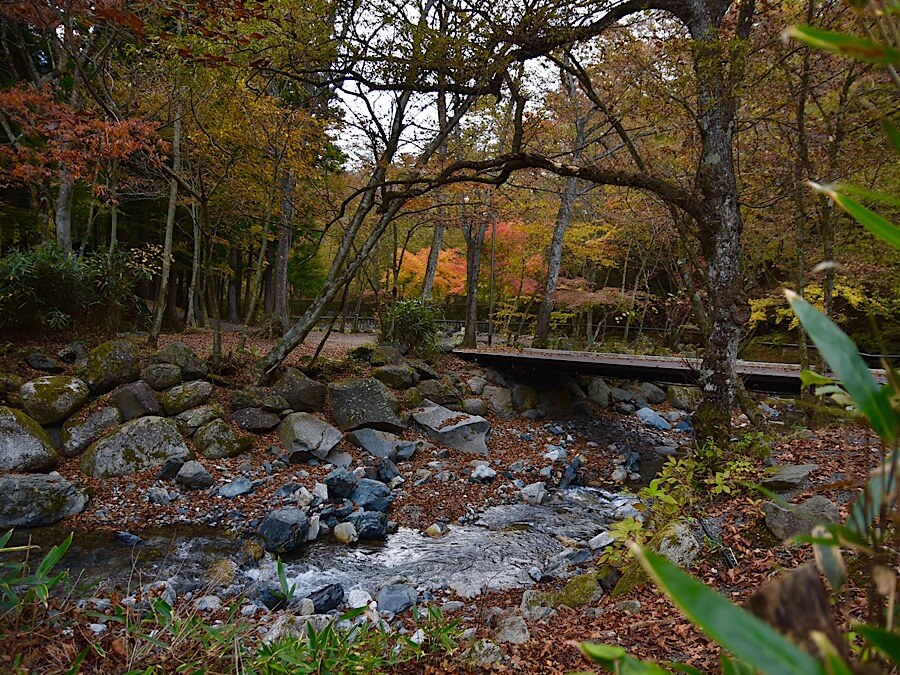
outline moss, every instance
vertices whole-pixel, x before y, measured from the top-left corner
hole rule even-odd
[[[366,343],[350,349],[347,353],[347,357],[351,360],[362,362],[369,362],[378,347],[373,343]]]
[[[611,592],[611,598],[616,599],[626,594],[635,588],[648,582],[649,578],[645,571],[637,561],[633,561],[623,570],[622,575]]]
[[[247,540],[242,547],[242,551],[248,555],[252,560],[262,560],[265,554],[265,549],[257,540]]]
[[[412,387],[404,391],[400,399],[400,403],[404,409],[408,409],[415,408],[421,405],[424,399],[420,390],[416,387]]]
[[[233,583],[237,572],[237,564],[228,558],[223,558],[213,562],[207,571],[207,577],[212,584],[225,585]]]
[[[596,599],[602,591],[600,581],[603,576],[602,571],[595,571],[579,575],[570,579],[560,591],[535,595],[531,603],[534,606],[546,606],[555,608],[565,606],[573,608],[584,605]]]

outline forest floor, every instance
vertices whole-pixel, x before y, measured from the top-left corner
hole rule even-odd
[[[524,643],[503,645],[505,659],[483,668],[493,672],[563,673],[590,668],[575,643],[586,640],[620,645],[635,657],[684,661],[704,670],[715,669],[719,649],[704,636],[650,583],[614,599],[607,593],[578,607],[559,607],[551,616],[528,624],[528,639]],[[740,604],[769,579],[814,559],[808,545],[790,546],[778,541],[766,528],[759,495],[738,488],[731,494],[711,495],[690,505],[685,516],[700,517],[713,528],[719,541],[708,542],[691,573]],[[840,507],[842,518],[869,470],[880,463],[881,451],[877,436],[857,424],[846,423],[817,429],[774,425],[764,429],[774,464],[817,464],[807,484],[784,498],[795,503],[815,495],[825,495]],[[395,502],[389,515],[402,525],[422,530],[437,521],[451,521],[470,511],[510,501],[495,485],[455,481],[444,484],[431,483],[428,490],[412,491]],[[94,491],[92,504],[103,504],[66,521],[76,532],[101,528],[139,530],[167,523],[166,509],[149,509],[143,497],[147,488],[136,481],[88,481]],[[519,607],[523,590],[485,593],[456,613],[479,638],[492,639],[498,610]],[[237,353],[238,332],[223,332],[224,378],[235,387],[252,382],[253,364],[275,341],[250,336],[245,352]],[[492,417],[491,453],[506,465],[525,456],[517,436],[537,424],[528,420],[503,421]],[[589,485],[615,487],[608,478],[614,457],[603,445],[588,446],[587,436],[575,438],[572,451],[585,456],[584,478]],[[43,340],[38,344],[9,343],[0,356],[0,370],[15,370],[27,379],[43,374],[29,371],[20,361],[22,353],[35,346],[51,354],[73,337]],[[350,348],[373,340],[371,335],[332,333],[321,354],[325,357],[321,379],[326,381]],[[481,670],[456,654],[401,666],[396,672],[477,672]],[[864,616],[866,592],[850,585],[835,605],[841,627]],[[200,355],[209,353],[213,336],[208,330],[161,336],[159,348],[178,339],[186,342]],[[272,489],[260,489],[240,507],[249,517],[261,515],[272,506]],[[601,410],[599,420],[610,432],[608,443],[631,431],[622,414]],[[287,363],[298,363],[316,350],[322,334],[312,334],[291,356]],[[269,446],[277,443],[277,433],[261,437],[249,459],[254,464],[265,462]],[[211,470],[215,479],[238,473],[238,463],[248,461],[246,456],[218,462]],[[446,355],[438,364],[438,371],[465,370],[469,365]],[[533,586],[542,591],[560,591],[565,581],[555,580]],[[57,470],[66,475],[78,473],[74,460],[65,460]],[[340,448],[356,456],[361,452],[343,440]],[[467,457],[448,467],[463,473]],[[322,467],[310,467],[311,478],[321,478]],[[412,469],[424,468],[426,459],[413,460]],[[597,562],[588,562],[583,571],[589,572]]]

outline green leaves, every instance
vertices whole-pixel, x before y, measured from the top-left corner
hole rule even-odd
[[[900,229],[889,221],[853,199],[830,187],[809,183],[815,190],[826,195],[868,230],[896,248],[900,249]],[[893,201],[888,198],[884,198],[879,201]],[[856,192],[866,194],[861,190],[855,190]],[[843,190],[847,191],[845,186]]]
[[[791,26],[785,34],[814,48],[844,56],[863,62],[884,65],[900,65],[900,51],[889,46],[846,34],[823,30],[807,26]]]
[[[617,675],[668,675],[666,670],[651,662],[644,662],[628,656],[623,648],[618,646],[590,643],[581,643],[580,647],[583,653],[591,660]]]
[[[859,624],[854,626],[855,630],[877,649],[881,652],[894,664],[900,664],[900,637],[897,633],[888,631],[878,627],[866,624]]]

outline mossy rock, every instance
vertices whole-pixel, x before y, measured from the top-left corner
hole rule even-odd
[[[228,423],[222,419],[215,419],[198,429],[194,436],[194,443],[198,452],[209,459],[218,459],[234,457],[245,451],[246,443],[239,437]]]
[[[140,361],[132,344],[124,340],[117,339],[108,341],[98,346],[88,354],[87,361],[81,375],[88,385],[92,394],[97,395],[105,393],[120,385],[137,380],[140,375]]]
[[[374,343],[365,343],[365,344],[354,347],[347,351],[347,355],[348,359],[358,362],[368,363],[371,359],[377,348]]]
[[[29,416],[41,425],[48,425],[63,421],[82,408],[89,398],[90,392],[87,384],[79,378],[61,375],[41,377],[23,384],[20,389],[20,397],[25,410]]]
[[[126,475],[162,466],[169,457],[187,458],[191,454],[183,440],[175,422],[161,417],[150,416],[130,420],[113,433],[93,443],[82,456],[80,463],[81,471],[96,478],[105,478]]]
[[[21,399],[19,395],[20,388],[25,382],[24,378],[16,374],[8,373],[0,373],[0,404],[9,405],[16,407],[21,406]]]
[[[176,415],[186,410],[202,405],[209,399],[213,392],[213,385],[205,381],[189,381],[165,391],[160,397],[160,401],[167,415]]]
[[[416,387],[411,387],[403,392],[400,398],[400,403],[404,409],[412,409],[421,406],[424,400],[424,398],[420,390]]]
[[[597,600],[603,592],[601,585],[601,579],[602,575],[600,571],[592,571],[571,578],[560,591],[552,592],[547,592],[532,598],[530,602],[534,606],[538,605],[555,608],[563,606],[573,608],[581,606]]]
[[[688,523],[675,520],[655,534],[645,546],[645,548],[660,554],[679,567],[690,568],[702,552],[699,544],[693,536]],[[617,598],[650,580],[648,575],[638,561],[633,561],[624,569],[621,577],[611,593],[612,598]]]
[[[19,410],[0,406],[0,471],[18,473],[39,472],[49,470],[55,464],[59,457],[48,435],[38,423]]]

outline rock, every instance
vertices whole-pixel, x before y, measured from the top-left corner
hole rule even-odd
[[[667,400],[672,407],[687,412],[693,412],[699,405],[702,398],[702,394],[698,388],[692,387],[670,385],[667,390]]]
[[[66,364],[83,364],[87,358],[87,352],[81,343],[77,342],[69,342],[57,352],[57,357]]]
[[[84,419],[69,418],[61,429],[61,440],[62,454],[67,457],[74,457],[82,453],[89,445],[100,437],[104,431],[121,423],[122,418],[118,408],[109,406],[96,410]]]
[[[58,455],[49,437],[39,424],[24,413],[7,407],[0,406],[0,471],[18,473],[39,472],[48,470],[58,461]]]
[[[157,480],[171,480],[175,478],[184,464],[190,458],[186,455],[176,456],[166,458],[166,459],[156,476]]]
[[[247,387],[233,392],[230,398],[230,407],[235,411],[246,408],[261,408],[263,403],[263,398],[265,395],[265,390],[258,387]]]
[[[154,359],[155,363],[164,363],[176,365],[181,369],[184,381],[202,380],[208,375],[208,368],[206,363],[195,354],[188,345],[181,341],[177,341],[170,344],[158,353]]]
[[[331,401],[333,416],[339,428],[346,431],[367,427],[400,434],[405,426],[397,417],[393,408],[394,401],[384,384],[375,378],[342,380],[328,386]]]
[[[161,414],[161,408],[154,389],[146,382],[139,380],[138,381],[120,386],[114,392],[113,399],[124,421],[150,415],[157,415]]]
[[[339,450],[336,448],[330,451],[324,460],[325,463],[335,465],[333,466],[348,468],[353,462],[353,457],[348,453]]]
[[[516,613],[510,612],[505,612],[500,615],[496,637],[498,642],[502,643],[517,644],[522,644],[528,641],[530,637],[526,622],[522,616]]]
[[[666,399],[666,392],[655,384],[648,382],[643,382],[637,387],[637,391],[644,397],[649,404],[656,405],[663,403]]]
[[[365,511],[361,512],[356,512],[348,516],[348,521],[353,524],[360,539],[366,541],[382,541],[386,540],[388,532],[388,525],[387,518],[384,513],[376,511]]]
[[[333,533],[338,542],[342,544],[349,545],[357,542],[359,538],[355,526],[349,522],[339,523],[333,530]]]
[[[791,537],[810,534],[815,525],[825,523],[835,523],[840,522],[840,512],[835,504],[823,496],[816,495],[795,506],[791,509],[786,509],[772,502],[765,502],[761,507],[765,517],[766,526],[774,535],[783,540],[790,539]]]
[[[0,530],[5,531],[12,528],[29,528],[50,525],[67,516],[81,513],[88,501],[86,495],[68,480],[58,475],[35,474],[31,475],[7,475],[0,475]]]
[[[199,611],[204,612],[211,612],[219,610],[222,606],[222,601],[217,595],[206,595],[196,600],[194,603],[195,608]]]
[[[272,413],[281,413],[285,411],[292,411],[290,404],[283,396],[276,394],[269,394],[264,397],[263,396],[262,405],[264,411]]]
[[[307,615],[283,614],[274,622],[262,641],[266,644],[273,644],[285,641],[304,641],[308,639],[310,626],[317,633],[324,631],[334,620],[332,616],[315,614]]]
[[[375,472],[375,479],[383,483],[390,485],[394,479],[401,475],[396,465],[389,458],[381,458],[376,463],[373,468]]]
[[[19,391],[21,387],[25,382],[24,378],[16,374],[4,373],[0,372],[0,404],[8,404],[14,407],[21,407],[21,400],[19,396]]]
[[[167,415],[171,416],[176,415],[186,410],[202,405],[209,399],[213,392],[213,385],[205,381],[195,380],[186,382],[166,390],[161,396],[161,403]]]
[[[253,492],[253,481],[242,476],[219,488],[219,496],[228,499],[233,499],[241,495],[245,495]]]
[[[381,612],[386,612],[395,615],[403,613],[412,607],[418,601],[418,593],[415,588],[402,584],[389,584],[380,589],[376,595],[377,608]]]
[[[471,661],[473,665],[483,668],[489,668],[494,664],[502,660],[502,650],[497,644],[489,640],[479,640],[468,650],[464,653],[464,657]]]
[[[551,462],[556,462],[564,459],[568,456],[566,450],[560,446],[554,445],[546,445],[547,452],[544,453],[543,458],[548,460]]]
[[[348,595],[347,600],[348,607],[351,609],[357,609],[368,606],[373,599],[369,593],[361,589],[356,588],[351,590]]]
[[[308,597],[313,603],[315,613],[320,614],[324,614],[338,608],[344,599],[344,592],[343,587],[339,584],[335,583],[324,587],[310,594]]]
[[[366,511],[374,511],[385,512],[393,500],[390,488],[384,484],[376,480],[362,478],[358,483],[349,497],[352,502],[361,508]]]
[[[488,414],[488,406],[481,398],[465,398],[462,403],[462,407],[463,411],[470,415],[480,416],[484,416]]]
[[[397,364],[404,363],[405,359],[402,351],[397,345],[382,343],[374,347],[369,358],[371,365],[376,367],[391,364]]]
[[[92,394],[97,395],[108,392],[120,385],[137,380],[140,373],[140,363],[139,358],[132,344],[124,340],[112,340],[99,345],[89,353],[83,371],[83,378],[88,385]]]
[[[172,499],[167,490],[161,487],[153,486],[148,489],[147,494],[147,501],[151,504],[163,506],[167,506],[171,503]]]
[[[667,430],[671,429],[670,424],[660,415],[655,411],[648,407],[642,407],[636,413],[636,415],[641,422],[646,426],[660,430]]]
[[[332,449],[338,444],[343,437],[340,431],[331,425],[305,412],[291,414],[284,418],[279,428],[279,437],[290,454],[290,461],[294,463],[306,462],[312,456],[324,460]]]
[[[96,478],[106,478],[134,473],[161,466],[170,457],[187,457],[190,453],[181,436],[175,423],[162,417],[148,416],[129,421],[112,434],[93,443],[82,456],[80,463],[81,471]]]
[[[762,479],[761,485],[769,490],[777,492],[785,491],[797,488],[808,478],[811,473],[819,468],[817,464],[805,464],[803,465],[786,465],[777,467],[773,474]]]
[[[414,386],[419,382],[419,375],[416,370],[409,366],[405,365],[392,365],[388,364],[377,368],[372,372],[373,376],[391,388],[404,390]]]
[[[512,393],[508,388],[489,385],[483,388],[483,397],[487,399],[489,406],[498,417],[509,420],[515,418],[515,412],[512,401]]]
[[[267,431],[275,428],[281,422],[281,418],[276,414],[269,412],[257,407],[247,407],[235,411],[232,415],[232,419],[239,428],[256,433]]]
[[[667,526],[655,539],[653,549],[674,564],[683,568],[689,568],[698,559],[702,552],[699,544],[687,524],[683,522],[674,522]]]
[[[614,387],[610,387],[609,390],[611,399],[613,403],[628,403],[634,400],[634,393],[625,389]]]
[[[588,399],[605,409],[609,407],[611,399],[610,388],[602,378],[596,377],[592,377],[589,382],[587,392]]]
[[[347,439],[354,445],[363,449],[373,456],[380,458],[387,458],[393,460],[397,459],[398,451],[400,444],[411,443],[407,441],[400,441],[398,436],[394,434],[374,429],[364,428],[352,432],[347,435]]]
[[[523,500],[529,504],[537,506],[541,504],[546,499],[547,495],[546,487],[544,482],[536,482],[525,486],[525,487],[520,490],[520,494]]]
[[[224,412],[217,404],[212,404],[190,409],[180,413],[173,418],[176,423],[186,436],[193,435],[197,429],[211,422],[224,416]]]
[[[466,381],[466,384],[472,394],[476,396],[480,396],[484,390],[488,383],[484,378],[475,376]]]
[[[41,425],[49,425],[64,420],[77,411],[87,402],[90,393],[87,384],[80,378],[59,375],[43,377],[27,382],[21,386],[19,393],[24,409],[29,416]]]
[[[144,381],[155,390],[160,391],[170,388],[177,385],[182,382],[182,375],[181,368],[174,364],[163,363],[147,365],[140,373],[140,379]]]
[[[143,543],[143,540],[138,536],[132,533],[125,531],[119,531],[114,535],[113,539],[115,542],[132,548]]]
[[[419,389],[415,387],[412,387],[402,392],[400,399],[400,403],[404,410],[417,407],[421,405],[424,399]]]
[[[219,459],[237,456],[246,450],[248,444],[239,437],[228,423],[221,419],[216,419],[199,428],[194,437],[194,445],[198,452],[209,459]]]
[[[536,408],[540,402],[539,394],[530,386],[522,384],[517,384],[511,389],[512,404],[515,410],[521,412],[526,410]]]
[[[431,538],[441,538],[450,532],[449,527],[444,523],[436,522],[429,526],[424,532],[425,535]]]
[[[265,550],[274,553],[283,553],[297,551],[307,540],[307,535],[309,526],[307,517],[301,510],[293,508],[285,508],[271,511],[260,526],[258,532],[263,537]]]
[[[214,485],[215,481],[203,465],[196,461],[191,460],[184,463],[175,477],[175,482],[190,490],[204,489]]]
[[[424,398],[440,405],[457,408],[461,406],[461,397],[452,380],[446,376],[436,380],[427,380],[420,383],[417,387]]]
[[[614,542],[614,539],[609,532],[604,531],[591,538],[588,542],[589,548],[593,551],[604,548],[610,545]]]
[[[529,589],[524,591],[520,602],[519,609],[520,614],[526,619],[530,621],[537,621],[545,619],[555,614],[554,608],[548,605],[548,594],[537,590]],[[540,581],[541,575],[539,569],[535,581]]]
[[[348,498],[356,487],[359,478],[353,473],[342,467],[339,467],[324,477],[324,481],[330,495],[334,498],[342,499]]]
[[[61,373],[65,371],[64,365],[55,359],[40,352],[34,352],[29,354],[25,357],[25,361],[28,366],[36,370],[54,374]]]
[[[476,467],[473,471],[470,477],[470,482],[485,483],[489,483],[493,481],[496,476],[496,471],[488,465],[484,464]]]
[[[483,417],[454,412],[443,407],[426,401],[426,405],[412,412],[412,417],[427,435],[440,444],[460,450],[487,456],[489,452],[485,440],[485,436],[490,428],[490,423]]]
[[[318,412],[324,410],[326,387],[322,384],[311,379],[295,368],[287,368],[284,374],[275,384],[273,391],[286,399],[291,409],[298,412]]]

